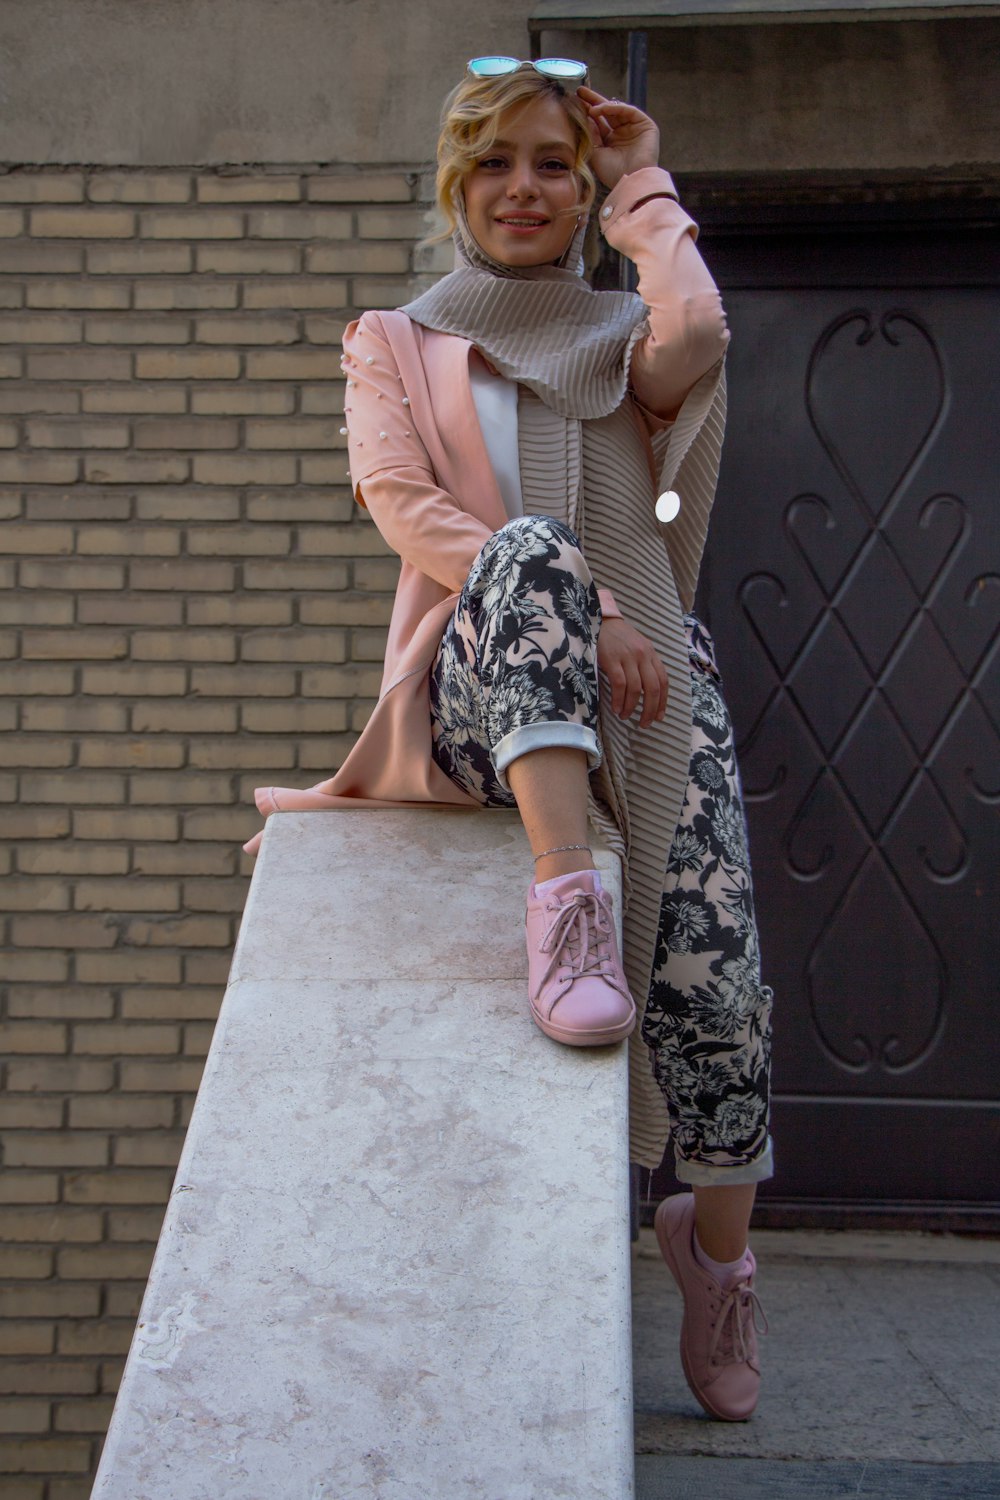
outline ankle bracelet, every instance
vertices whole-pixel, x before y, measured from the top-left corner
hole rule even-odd
[[[534,863],[548,855],[563,852],[578,850],[591,852],[591,847],[587,844],[571,844],[546,850],[534,857]]]

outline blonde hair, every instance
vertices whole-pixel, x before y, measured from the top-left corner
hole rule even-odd
[[[464,180],[498,138],[500,117],[511,108],[547,97],[559,99],[577,138],[573,170],[583,185],[579,201],[564,212],[578,215],[589,209],[597,193],[597,182],[589,163],[592,145],[587,126],[588,114],[575,93],[568,93],[557,81],[543,76],[528,62],[511,73],[487,80],[468,76],[448,94],[443,104],[437,151],[436,193],[438,206],[448,227],[423,242],[429,245],[449,238],[455,229]]]

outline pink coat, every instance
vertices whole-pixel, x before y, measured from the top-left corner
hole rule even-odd
[[[390,623],[380,698],[364,730],[336,775],[308,789],[258,788],[254,797],[260,811],[415,805],[479,806],[449,780],[432,759],[428,677],[438,647],[477,552],[508,519],[481,433],[469,372],[473,346],[469,340],[423,328],[399,312],[367,313],[347,328],[343,344],[347,361],[351,473],[357,500],[368,507],[382,535],[403,560]],[[609,242],[638,265],[640,294],[650,309],[651,332],[634,351],[630,378],[647,436],[675,414],[689,388],[723,355],[729,337],[719,294],[695,247],[697,227],[679,206],[668,172],[648,167],[622,178],[605,202],[600,224]],[[600,590],[604,614],[618,614],[610,594]],[[244,847],[256,854],[262,833]]]

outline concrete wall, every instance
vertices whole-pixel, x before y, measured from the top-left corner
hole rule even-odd
[[[397,565],[351,499],[344,471],[339,337],[358,310],[405,301],[418,271],[445,264],[412,252],[429,227],[426,176],[441,95],[476,51],[527,52],[525,0],[491,11],[454,0],[402,6],[392,0],[9,0],[0,9],[0,378],[0,800],[4,801],[0,1118],[4,1164],[0,1285],[0,1389],[9,1393],[0,1456],[4,1500],[86,1500],[219,1002],[246,885],[237,846],[259,823],[248,796],[260,782],[310,783],[338,765],[373,702]],[[672,30],[652,36],[651,106],[663,129],[663,160],[682,174],[886,172],[911,183],[940,171],[982,182],[996,175],[1000,90],[996,21]],[[547,38],[550,49],[590,58],[599,88],[621,92],[623,38],[574,35]]]

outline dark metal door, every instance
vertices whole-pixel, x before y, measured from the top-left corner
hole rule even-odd
[[[841,1209],[839,1222],[889,1208],[917,1222],[980,1222],[1000,1205],[1000,995],[998,964],[1000,837],[1000,525],[1000,300],[996,288],[1000,249],[995,235],[948,233],[810,235],[709,243],[703,246],[722,286],[732,329],[729,430],[700,603],[716,639],[741,749],[766,980],[775,987],[774,1128],[778,1171],[762,1198]]]

